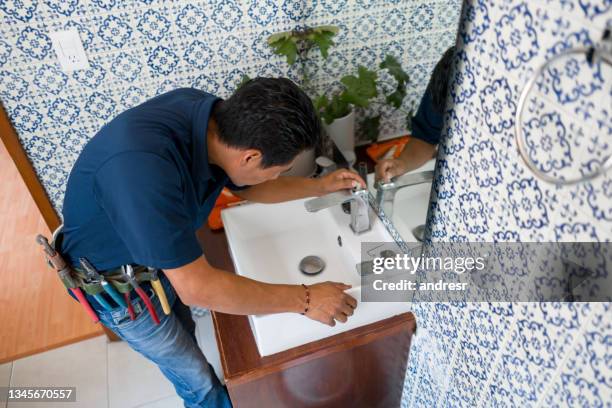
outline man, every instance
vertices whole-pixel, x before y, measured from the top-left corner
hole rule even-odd
[[[121,114],[101,129],[84,148],[70,175],[63,208],[64,224],[60,250],[75,267],[80,257],[85,257],[99,270],[111,273],[121,266],[130,264],[162,269],[161,281],[173,306],[171,315],[160,314],[161,324],[155,325],[145,311],[131,321],[125,307],[106,311],[92,300],[102,323],[144,356],[156,363],[188,407],[230,407],[229,397],[196,344],[193,321],[186,305],[194,305],[231,314],[302,313],[314,320],[333,326],[337,322],[346,322],[356,306],[356,300],[344,293],[348,285],[329,282],[309,286],[265,284],[212,267],[203,256],[195,233],[206,219],[223,187],[227,186],[246,200],[269,203],[321,195],[365,183],[355,173],[340,170],[320,179],[278,176],[290,169],[298,153],[317,145],[320,133],[320,122],[308,96],[288,79],[257,78],[246,83],[225,101],[196,89],[179,89],[158,96]],[[132,291],[131,300],[135,307],[141,301]],[[154,306],[160,311],[159,299],[153,295]]]
[[[382,160],[377,163],[375,170],[377,180],[388,182],[393,178],[420,167],[436,155],[443,125],[443,115],[446,103],[451,63],[454,55],[455,47],[451,47],[446,51],[441,59],[436,65],[433,72],[416,114],[412,120],[412,137],[398,158]]]

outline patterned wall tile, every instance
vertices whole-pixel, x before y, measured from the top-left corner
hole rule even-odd
[[[0,1],[0,98],[29,153],[41,152],[43,139],[55,149],[51,167],[46,169],[35,155],[31,158],[55,207],[61,209],[64,185],[56,181],[66,178],[79,150],[96,131],[118,113],[159,93],[182,86],[195,86],[226,98],[244,76],[287,76],[301,83],[302,79],[298,68],[289,68],[283,59],[271,53],[265,39],[272,33],[310,25],[335,24],[341,29],[330,57],[327,61],[315,55],[308,63],[314,90],[322,92],[331,88],[344,75],[350,73],[361,63],[375,68],[389,51],[400,58],[413,78],[405,107],[418,101],[424,89],[429,73],[444,50],[453,43],[460,6],[458,1],[415,2],[327,1],[216,0],[191,2],[183,0],[161,2],[138,0],[73,0],[58,2],[42,0],[28,2]],[[68,73],[62,72],[56,60],[48,34],[55,30],[78,29],[90,62],[90,69]],[[392,136],[405,132],[403,115],[386,109],[381,135]],[[51,177],[51,169],[60,172],[56,180]],[[423,49],[422,43],[435,44]],[[411,50],[420,48],[428,53]]]
[[[432,241],[523,241],[546,242],[611,241],[612,237],[610,175],[571,187],[559,187],[541,181],[530,172],[518,154],[514,140],[515,114],[520,93],[539,65],[568,48],[592,44],[599,40],[605,27],[612,22],[610,2],[559,0],[485,2],[481,0],[472,0],[465,3],[459,33],[459,41],[450,93],[452,99],[447,116],[445,138],[441,145],[428,218]],[[460,320],[450,318],[443,311],[449,306],[437,303],[415,303],[416,320],[428,329],[417,335],[408,370],[411,375],[421,374],[424,356],[429,353],[429,344],[438,343],[448,332],[457,336],[457,341],[449,342],[451,362],[445,375],[406,380],[404,405],[419,407],[432,402],[415,398],[428,392],[421,389],[445,390],[430,406],[527,407],[608,407],[612,398],[612,385],[609,377],[612,324],[609,303],[468,303],[457,316]],[[610,153],[611,68],[585,62],[572,56],[552,65],[536,83],[534,94],[530,95],[521,125],[529,141],[530,155],[541,170],[559,175],[564,171],[582,171],[602,162]],[[533,263],[522,268],[508,268],[505,273],[518,275],[522,271],[551,274],[555,271],[536,271]]]

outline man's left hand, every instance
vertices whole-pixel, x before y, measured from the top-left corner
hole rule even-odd
[[[323,195],[345,189],[350,189],[358,186],[365,187],[366,185],[365,181],[355,172],[345,169],[340,169],[318,179],[320,185],[321,195]]]

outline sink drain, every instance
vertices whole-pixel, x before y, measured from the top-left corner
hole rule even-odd
[[[380,257],[385,258],[391,258],[395,257],[396,254],[397,253],[391,250],[382,250],[380,253]]]
[[[300,271],[305,274],[311,276],[317,275],[323,271],[325,267],[325,262],[318,256],[311,255],[305,257],[300,261],[299,266]]]

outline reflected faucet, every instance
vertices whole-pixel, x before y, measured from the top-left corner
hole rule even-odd
[[[349,191],[345,190],[328,194],[321,197],[309,200],[304,203],[306,210],[310,212],[316,212],[320,210],[342,204],[348,202],[350,203],[350,213],[351,217],[350,226],[355,234],[359,234],[368,231],[371,227],[371,223],[369,211],[369,194],[367,189],[354,189]]]
[[[433,182],[434,170],[415,173],[406,174],[392,178],[390,182],[386,183],[379,181],[375,183],[376,195],[376,202],[378,206],[384,213],[387,218],[391,218],[393,211],[393,205],[395,194],[402,188],[430,182]]]

